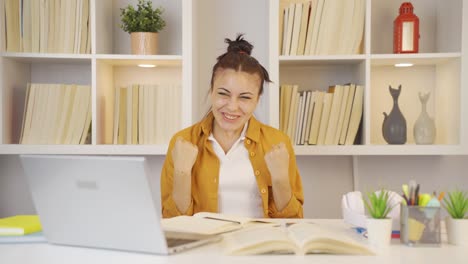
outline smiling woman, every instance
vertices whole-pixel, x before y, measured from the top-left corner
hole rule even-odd
[[[303,194],[301,181],[290,139],[283,132],[259,122],[253,115],[263,91],[264,82],[270,82],[268,72],[251,54],[253,46],[240,35],[234,40],[226,39],[228,46],[227,52],[218,57],[212,73],[210,93],[211,109],[204,119],[198,123],[175,134],[171,140],[161,176],[162,211],[164,218],[180,215],[190,215],[203,211],[251,217],[275,217],[282,218],[303,216]]]

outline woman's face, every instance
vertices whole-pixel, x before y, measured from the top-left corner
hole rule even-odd
[[[216,129],[220,129],[220,132],[235,133],[239,133],[240,134],[245,124],[251,117],[259,101],[259,85],[260,79],[258,75],[230,69],[221,69],[215,74],[211,96],[212,110],[215,120]]]

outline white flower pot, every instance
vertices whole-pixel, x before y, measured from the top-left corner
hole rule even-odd
[[[392,218],[379,219],[367,218],[367,234],[368,240],[370,245],[377,248],[382,249],[389,247],[391,241],[392,227]]]
[[[447,232],[448,239],[448,243],[451,244],[459,246],[468,247],[468,218],[462,219],[455,219],[451,218],[453,217],[447,216],[445,220]]]

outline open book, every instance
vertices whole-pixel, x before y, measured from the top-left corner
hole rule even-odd
[[[366,246],[365,242],[346,234],[342,231],[326,227],[312,223],[297,223],[292,224],[287,227],[280,227],[262,226],[239,231],[231,233],[225,235],[222,243],[226,254],[233,255],[246,255],[272,253],[293,253],[301,255],[313,253],[338,254],[367,255],[375,254]]]
[[[212,235],[219,234],[253,226],[261,225],[274,226],[280,225],[272,220],[264,219],[255,219],[243,217],[233,216],[207,212],[195,213],[193,216],[178,216],[171,218],[162,219],[161,223],[164,231],[167,233],[171,232],[178,233],[185,233],[205,235]]]

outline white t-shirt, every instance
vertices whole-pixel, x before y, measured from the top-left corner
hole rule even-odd
[[[229,151],[225,153],[221,146],[211,134],[208,139],[212,142],[213,149],[217,156],[220,162],[218,196],[218,212],[224,214],[241,216],[255,218],[263,218],[263,212],[262,201],[252,166],[249,157],[248,152],[244,145],[245,135],[247,128],[246,124],[238,140],[233,145]]]

